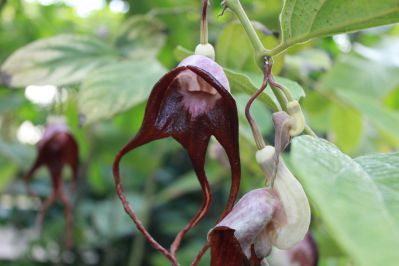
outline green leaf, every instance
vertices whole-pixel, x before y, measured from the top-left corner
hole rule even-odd
[[[33,147],[28,146],[17,143],[8,143],[0,139],[0,159],[3,161],[10,161],[17,164],[19,166],[25,168],[30,166],[28,165],[27,167],[26,162],[30,162],[33,160],[34,154],[35,153]]]
[[[383,97],[399,84],[399,67],[379,61],[369,59],[353,53],[351,54],[344,54],[338,58],[332,68],[323,78],[319,87],[324,90],[329,91],[344,91],[348,90],[355,91],[361,94],[365,94],[379,99]],[[379,50],[373,49],[372,52],[376,52]]]
[[[127,61],[111,64],[98,69],[92,72],[84,81],[81,87],[79,94],[78,106],[80,113],[84,115],[85,119],[85,123],[90,123],[102,119],[110,118],[119,113],[127,110],[135,105],[145,101],[148,97],[154,85],[165,72],[165,69],[154,59],[147,59],[138,61]]]
[[[230,84],[230,87],[233,94],[238,93],[243,93],[247,94],[252,95],[259,89],[258,87],[254,85],[249,77],[245,75],[228,69],[224,69]],[[276,104],[277,100],[276,99],[274,100],[269,96],[265,93],[261,94],[258,99],[269,107],[274,110],[278,110],[278,105]],[[260,82],[259,86],[259,88],[261,84]]]
[[[379,155],[372,155],[354,160],[344,154],[332,144],[324,140],[306,136],[294,138],[292,146],[291,159],[293,168],[304,187],[313,205],[318,211],[330,234],[345,251],[350,255],[357,265],[368,266],[380,265],[395,266],[399,260],[397,249],[399,245],[399,217],[398,213],[399,199],[399,154]]]
[[[260,70],[256,63],[253,49],[243,27],[238,22],[233,22],[225,27],[218,39],[216,47],[216,58],[218,63],[224,67],[239,71],[260,73]],[[266,48],[272,48],[278,44],[277,38],[262,25],[254,21],[253,24],[257,30],[258,35]],[[274,74],[278,74],[281,70],[283,62],[283,58],[281,55],[274,57],[273,72]]]
[[[17,168],[16,164],[12,163],[10,164],[9,162],[8,164],[1,162],[0,165],[0,191],[2,192],[8,185],[12,180],[14,178],[18,168]]]
[[[43,85],[50,84],[59,86],[71,84],[79,82],[92,70],[106,64],[116,61],[117,55],[117,51],[103,42],[93,37],[74,35],[59,35],[54,37],[39,40],[19,49],[11,55],[1,67],[3,74],[3,83],[13,87],[22,87],[30,85]]]
[[[399,153],[393,153],[391,154],[386,154],[368,155],[359,157],[354,160],[361,165],[364,170],[371,176],[373,176],[373,179],[381,192],[381,195],[390,213],[392,214],[394,222],[395,222],[399,228],[399,159]]]
[[[179,46],[176,47],[174,51],[174,57],[175,57],[177,61],[181,61],[187,57],[194,54],[195,53],[191,51],[179,45]]]
[[[122,26],[115,41],[115,45],[122,54],[130,58],[144,58],[155,57],[164,44],[166,39],[165,27],[161,21],[151,16],[146,16],[139,15],[129,18]]]
[[[347,153],[353,152],[358,146],[362,135],[363,123],[361,114],[357,111],[349,107],[337,104],[332,106],[332,119],[331,124],[334,135],[333,137],[334,141],[338,147],[342,150]]]
[[[339,0],[325,0],[321,1],[311,0],[285,0],[283,8],[280,16],[282,33],[282,41],[284,46],[288,46],[309,40],[313,38],[358,30],[371,27],[399,22],[399,5],[397,0],[386,0],[382,1],[376,0],[359,0],[355,1]]]
[[[359,265],[365,266],[380,265],[394,266],[399,259],[397,248],[399,244],[399,218],[396,205],[399,201],[399,195],[397,174],[399,170],[399,154],[381,155],[370,155],[367,160],[376,160],[375,165],[370,164],[361,158],[357,162],[344,154],[332,144],[324,140],[303,136],[294,139],[291,153],[292,165],[313,205],[318,211],[330,234],[337,242],[355,261]],[[392,190],[389,194],[381,187],[383,179],[391,185]]]
[[[358,110],[369,119],[370,122],[385,133],[392,137],[396,139],[397,143],[399,140],[399,111],[391,110],[384,106],[373,98],[368,95],[349,91],[339,91],[337,93],[338,97],[351,106],[352,106]]]

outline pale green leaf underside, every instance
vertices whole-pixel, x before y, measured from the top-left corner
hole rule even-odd
[[[116,60],[117,52],[112,49],[112,47],[95,38],[85,36],[73,35],[60,35],[50,38],[39,40],[19,49],[8,58],[1,68],[1,71],[10,78],[5,82],[9,85],[15,87],[22,87],[30,85],[45,85],[49,84],[61,86],[79,82],[92,70],[98,67]]]
[[[145,101],[148,97],[154,85],[166,71],[155,59],[148,59],[146,60],[128,61],[111,64],[91,72],[89,76],[84,80],[79,93],[78,107],[81,114],[84,115],[86,124],[102,119],[110,118],[119,113],[127,110],[135,105]]]
[[[293,168],[304,187],[314,207],[318,209],[322,219],[329,229],[330,233],[344,250],[353,258],[357,265],[368,266],[380,265],[389,266],[395,266],[399,260],[397,249],[399,245],[399,217],[398,213],[399,197],[399,154],[379,155],[373,155],[359,158],[355,160],[344,154],[332,144],[324,140],[303,136],[294,139],[291,155]]]
[[[306,41],[312,38],[340,33],[353,31],[371,27],[399,22],[399,1],[395,0],[354,0],[350,1],[346,0],[285,0],[281,15],[282,40],[285,45],[291,45]]]
[[[75,34],[63,34],[35,41],[19,49],[11,55],[1,67],[0,72],[0,84],[3,83],[12,87],[22,87],[30,85],[52,85],[61,86],[79,83],[92,71],[107,65],[112,64],[122,59],[143,60],[150,58],[155,58],[160,48],[164,45],[166,37],[163,24],[155,18],[146,16],[133,16],[126,21],[122,26],[116,38],[112,43],[90,36],[83,36]]]

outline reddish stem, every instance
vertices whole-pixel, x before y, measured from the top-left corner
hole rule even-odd
[[[259,150],[265,147],[265,144],[263,138],[257,125],[250,113],[250,109],[253,103],[257,97],[259,97],[267,87],[268,82],[271,76],[272,65],[270,61],[266,59],[264,71],[264,77],[262,85],[260,89],[251,97],[246,106],[245,110],[245,114],[248,121],[251,127],[255,140],[257,147]]]
[[[208,42],[208,27],[207,16],[208,0],[203,0],[203,4],[201,22],[200,44],[207,44]]]

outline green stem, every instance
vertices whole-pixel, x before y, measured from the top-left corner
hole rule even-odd
[[[239,0],[226,0],[225,5],[231,10],[233,11],[238,18],[240,20],[241,24],[246,32],[249,39],[255,51],[256,60],[263,71],[264,57],[268,57],[271,56],[271,51],[265,48],[259,37],[256,32],[254,27],[251,22],[242,6]]]
[[[304,133],[311,136],[318,138],[318,137],[314,131],[312,130],[310,126],[306,124],[305,126]]]
[[[288,102],[287,99],[284,94],[280,89],[273,86],[271,86],[273,94],[275,95],[283,111],[287,111],[287,106]]]
[[[281,43],[276,47],[266,53],[265,56],[275,56],[283,52],[291,46],[293,44],[286,42],[282,43]]]

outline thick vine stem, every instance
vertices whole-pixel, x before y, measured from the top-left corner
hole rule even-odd
[[[255,56],[260,68],[263,68],[262,61],[264,57],[270,57],[275,56],[283,52],[290,47],[294,43],[288,42],[281,42],[279,45],[272,49],[267,49],[265,48],[257,35],[255,30],[249,19],[240,2],[240,0],[223,0],[222,3],[226,9],[227,8],[233,11],[240,21],[244,28],[255,50]]]
[[[223,5],[231,10],[237,16],[245,30],[250,41],[254,49],[255,53],[255,57],[256,61],[261,69],[263,70],[263,65],[264,61],[263,61],[265,57],[269,57],[272,55],[270,50],[266,49],[260,39],[256,32],[254,27],[251,22],[242,6],[239,0],[223,0]]]

